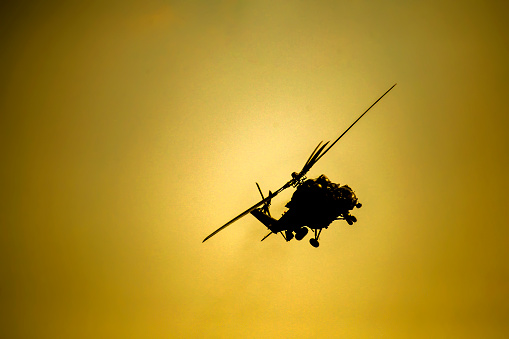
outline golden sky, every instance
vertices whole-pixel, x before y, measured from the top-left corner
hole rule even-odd
[[[2,222],[1,336],[9,338],[251,338],[332,338],[505,338],[509,333],[509,197],[509,119],[507,101],[509,90],[508,7],[501,1],[134,1],[29,2],[1,5],[0,96]],[[358,223],[353,227],[337,221],[321,235],[321,247],[315,250],[306,240],[287,243],[275,235],[260,243],[267,230],[249,215],[203,244],[202,238],[260,199],[255,181],[266,191],[280,188],[303,164],[319,141],[334,139],[396,81],[398,85],[363,118],[309,173],[310,178],[324,173],[333,181],[352,186],[364,206],[356,212]],[[273,201],[272,215],[280,215],[292,192],[288,190]]]

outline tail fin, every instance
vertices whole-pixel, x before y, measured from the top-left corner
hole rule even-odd
[[[273,227],[272,227],[277,221],[277,220],[271,217],[269,209],[271,201],[270,199],[260,208],[255,209],[249,212],[268,228],[271,232],[266,236],[262,239],[262,241],[267,238],[270,234],[275,233]],[[262,199],[266,199],[265,198],[258,183],[256,183],[259,192],[262,197]],[[269,198],[272,194],[269,190]]]

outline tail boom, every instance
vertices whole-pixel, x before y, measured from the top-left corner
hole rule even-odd
[[[262,223],[270,230],[275,233],[277,233],[273,227],[276,224],[277,220],[262,212],[261,209],[255,209],[249,213],[253,214],[252,215]]]

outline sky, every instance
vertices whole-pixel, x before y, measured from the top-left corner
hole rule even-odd
[[[0,53],[1,225],[1,336],[13,338],[206,338],[338,338],[505,338],[509,333],[509,248],[509,178],[509,118],[506,100],[509,89],[508,7],[503,1],[180,1],[131,1],[45,2],[27,1],[0,5]],[[260,199],[255,182],[266,192],[280,188],[299,169],[320,140],[333,140],[394,83],[398,84],[315,165],[307,176],[327,175],[333,182],[350,185],[364,206],[355,212],[358,221],[353,227],[339,220],[321,234],[319,248],[312,248],[307,240],[287,242],[274,235],[260,243],[268,230],[249,214],[203,244],[203,238]],[[272,216],[281,215],[293,191],[287,190],[272,201]]]

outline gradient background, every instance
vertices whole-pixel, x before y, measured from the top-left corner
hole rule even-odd
[[[197,1],[21,2],[1,6],[0,133],[2,151],[1,182],[1,336],[8,338],[53,338],[272,337],[501,338],[509,336],[509,187],[508,116],[509,70],[508,8],[504,1],[427,1]],[[249,215],[202,245],[202,238],[260,199],[254,181],[265,190],[278,188],[300,169],[318,141],[334,139],[395,81],[399,84],[342,139],[309,173],[312,178],[324,173],[333,181],[351,185],[365,206],[356,213],[359,221],[354,228],[338,221],[322,234],[320,249],[312,248],[307,241],[286,243],[275,235],[260,243],[267,230]],[[280,215],[292,192],[288,190],[273,202],[273,215]]]

